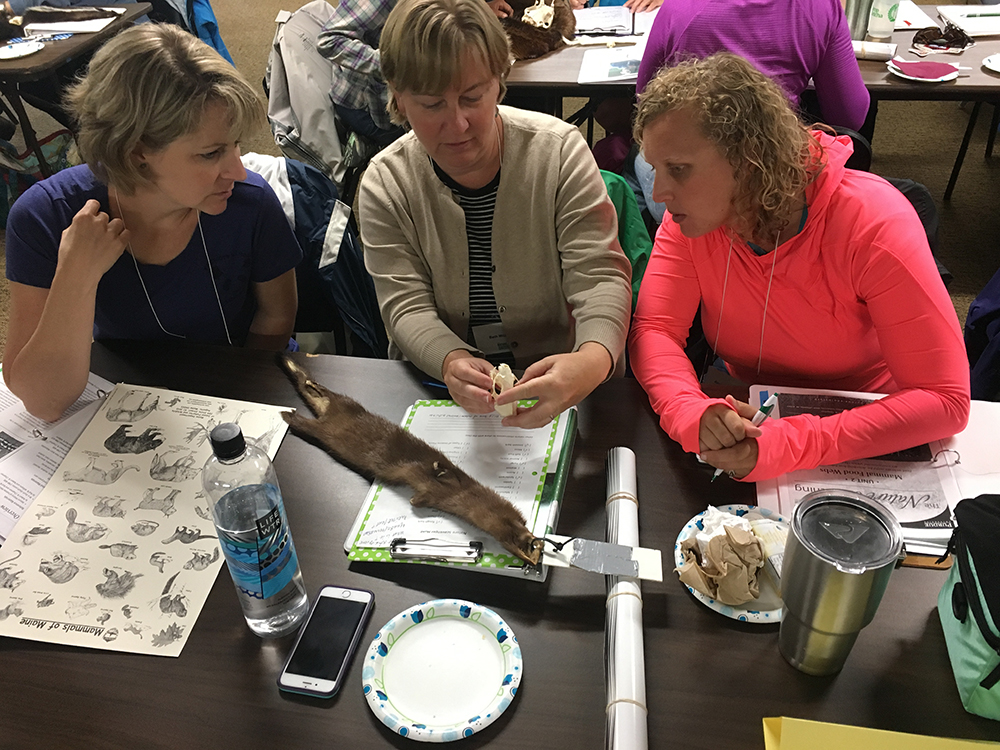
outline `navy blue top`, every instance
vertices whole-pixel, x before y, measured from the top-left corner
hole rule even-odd
[[[264,178],[248,170],[246,182],[236,182],[225,212],[215,216],[202,213],[200,218],[215,280],[234,345],[245,341],[256,307],[252,283],[270,281],[296,266],[303,256],[278,200]],[[9,280],[36,287],[50,288],[55,271],[61,234],[88,200],[94,199],[109,213],[108,190],[85,165],[64,170],[32,186],[11,206],[6,235],[6,275]],[[187,247],[166,266],[138,264],[158,318],[168,331],[201,342],[226,343],[226,335],[197,225]],[[158,325],[144,293],[133,260],[127,249],[101,280],[97,290],[94,339],[131,339],[150,340],[171,338]]]

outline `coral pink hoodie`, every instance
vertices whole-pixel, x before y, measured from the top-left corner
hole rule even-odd
[[[936,268],[921,224],[911,205],[899,191],[875,175],[843,167],[852,150],[849,139],[816,133],[825,150],[827,166],[806,192],[809,214],[802,232],[767,255],[758,256],[741,240],[734,241],[726,280],[731,237],[723,227],[693,240],[685,237],[671,220],[662,224],[641,286],[629,344],[632,369],[647,392],[664,430],[688,452],[698,452],[700,418],[708,406],[721,402],[703,394],[683,349],[694,314],[702,305],[702,322],[710,346],[719,332],[717,350],[734,376],[748,383],[890,393],[888,398],[824,419],[808,415],[765,421],[758,443],[758,462],[745,481],[771,478],[789,471],[879,455],[952,435],[964,428],[968,418],[970,395],[968,363],[956,314]],[[757,370],[763,329],[763,356]]]

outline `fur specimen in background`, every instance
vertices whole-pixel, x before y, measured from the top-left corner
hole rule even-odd
[[[116,18],[118,14],[108,9],[98,8],[73,8],[51,7],[31,7],[26,9],[22,16],[22,25],[41,23],[59,23],[92,20],[107,18]]]
[[[564,46],[565,40],[574,38],[576,27],[576,20],[568,0],[541,0],[551,6],[554,12],[551,24],[548,28],[542,28],[527,23],[523,20],[525,11],[535,5],[535,0],[507,0],[513,11],[512,16],[500,20],[510,40],[513,60],[533,59]]]
[[[351,398],[331,391],[310,379],[309,374],[290,357],[279,355],[279,363],[290,377],[299,394],[316,417],[310,419],[296,412],[284,412],[282,416],[295,434],[322,447],[335,458],[354,470],[385,484],[410,486],[414,491],[411,504],[417,507],[430,507],[455,515],[492,536],[514,555],[533,565],[539,563],[543,543],[527,529],[522,515],[510,502],[466,474],[439,451],[405,430],[382,417],[369,412]]]

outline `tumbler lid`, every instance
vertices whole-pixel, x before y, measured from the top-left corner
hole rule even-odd
[[[210,441],[213,452],[218,458],[223,460],[235,458],[241,455],[246,448],[245,440],[239,425],[231,422],[225,422],[214,427],[210,433]]]
[[[811,493],[802,499],[793,512],[792,531],[803,545],[819,557],[832,563],[843,572],[860,573],[894,563],[901,553],[903,541],[901,528],[897,519],[881,505],[857,493],[846,490],[823,490]]]

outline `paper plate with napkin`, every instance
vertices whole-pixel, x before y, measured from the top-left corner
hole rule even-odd
[[[918,61],[905,61],[895,57],[887,63],[888,70],[896,76],[909,80],[923,82],[941,82],[953,80],[959,76],[959,66],[951,63],[924,60]]]

